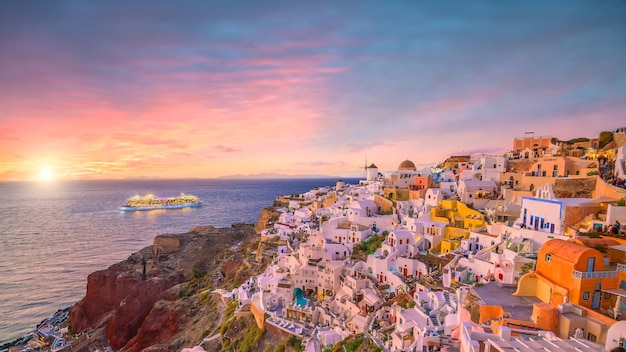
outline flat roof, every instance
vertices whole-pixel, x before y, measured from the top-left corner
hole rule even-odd
[[[609,293],[623,297],[626,297],[626,290],[624,289],[618,288],[614,288],[612,289],[601,289],[601,291]]]
[[[497,283],[491,282],[480,286],[473,287],[472,290],[481,298],[485,305],[496,306],[501,306],[505,312],[510,313],[512,319],[530,321],[532,315],[534,303],[541,303],[541,300],[533,296],[513,296],[517,289],[515,286],[501,286]]]
[[[508,341],[488,339],[488,341],[494,351],[504,351],[533,352],[541,350],[551,350],[579,352],[594,351],[602,351],[603,346],[586,340],[575,339],[573,338],[566,340],[549,340],[541,338],[534,339],[513,339]]]

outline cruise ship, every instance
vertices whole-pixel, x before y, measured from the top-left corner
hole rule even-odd
[[[180,196],[172,197],[157,197],[151,194],[143,196],[137,195],[127,200],[127,203],[121,206],[119,210],[126,211],[139,211],[144,210],[167,209],[178,209],[192,207],[200,207],[202,203],[197,196],[182,194]]]

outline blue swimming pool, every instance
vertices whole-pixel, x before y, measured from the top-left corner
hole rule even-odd
[[[295,299],[294,305],[298,305],[303,307],[307,305],[309,300],[303,297],[303,293],[302,289],[298,288],[297,287],[294,291]]]

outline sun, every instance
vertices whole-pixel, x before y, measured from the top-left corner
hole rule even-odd
[[[43,166],[45,167],[42,167],[38,175],[37,179],[40,181],[45,182],[49,182],[54,180],[55,176],[54,172],[52,168],[48,166]]]

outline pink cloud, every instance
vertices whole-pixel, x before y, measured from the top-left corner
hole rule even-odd
[[[445,115],[450,116],[450,114],[461,111],[469,111],[486,105],[490,103],[499,96],[505,93],[506,89],[496,88],[491,88],[480,91],[467,93],[451,97],[447,97],[442,99],[422,102],[418,103],[416,111],[416,115],[431,115],[435,116],[440,115]]]

